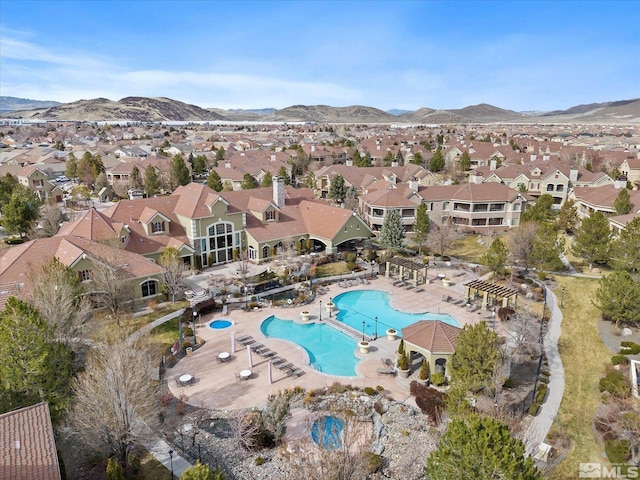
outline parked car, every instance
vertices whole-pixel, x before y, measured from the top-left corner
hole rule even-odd
[[[67,182],[69,181],[69,178],[65,177],[67,176],[61,175],[63,176],[58,176],[55,181],[58,183]]]

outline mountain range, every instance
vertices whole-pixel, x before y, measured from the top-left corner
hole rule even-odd
[[[481,104],[458,109],[438,110],[425,107],[415,111],[397,110],[386,111],[367,106],[334,107],[323,105],[306,106],[296,105],[281,109],[234,109],[204,108],[164,97],[127,97],[117,101],[100,98],[89,100],[81,100],[69,103],[47,102],[2,96],[0,100],[0,112],[4,118],[23,119],[85,121],[140,121],[149,122],[172,121],[289,122],[410,124],[522,123],[590,123],[633,124],[640,123],[640,98],[636,99],[579,105],[566,110],[521,112],[503,109],[489,104]]]

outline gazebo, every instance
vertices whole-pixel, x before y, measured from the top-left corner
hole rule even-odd
[[[417,262],[406,258],[398,257],[392,257],[386,261],[386,269],[385,276],[389,278],[391,274],[397,273],[400,279],[404,280],[405,279],[410,280],[415,286],[426,283],[427,279],[427,264]]]
[[[455,352],[456,339],[462,330],[459,328],[439,320],[422,320],[402,329],[402,335],[404,342],[406,354],[410,365],[414,353],[421,354],[429,363],[430,371],[434,373],[442,372],[447,376],[447,363],[451,358]]]
[[[502,307],[510,307],[515,309],[517,305],[517,300],[518,292],[514,289],[506,287],[491,282],[475,279],[464,284],[466,293],[466,298],[471,299],[482,295],[482,308],[486,309],[491,306],[495,306],[500,302]]]

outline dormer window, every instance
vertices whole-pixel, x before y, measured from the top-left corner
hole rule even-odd
[[[275,210],[269,210],[265,212],[265,217],[266,221],[274,221],[275,219]]]
[[[164,222],[159,221],[157,222],[153,222],[151,225],[152,229],[152,233],[160,233],[164,232]]]

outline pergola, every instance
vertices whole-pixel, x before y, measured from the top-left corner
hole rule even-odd
[[[386,277],[390,277],[391,274],[395,274],[397,273],[400,279],[410,279],[414,285],[422,284],[427,282],[427,265],[423,263],[418,262],[402,257],[393,257],[386,261]]]
[[[517,304],[517,297],[518,293],[516,290],[496,284],[492,282],[480,280],[473,280],[464,284],[466,292],[466,297],[469,299],[478,297],[482,294],[482,308],[486,309],[490,306],[496,306],[500,301],[503,307],[510,307],[515,309]]]

